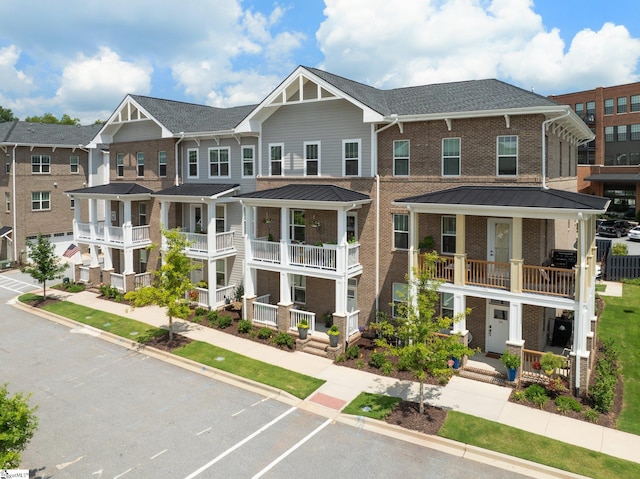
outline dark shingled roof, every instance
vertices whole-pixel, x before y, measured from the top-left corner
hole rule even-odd
[[[8,226],[4,226],[0,227],[0,237],[4,237],[5,236],[12,231],[12,227]]]
[[[136,95],[128,95],[133,99],[158,121],[173,133],[178,134],[182,132],[188,133],[231,130],[236,126],[254,109],[256,105],[252,105],[224,108],[217,108],[208,106]]]
[[[150,189],[135,183],[125,183],[115,182],[109,184],[83,188],[67,191],[64,193],[79,194],[113,195],[124,195],[147,194],[153,193],[154,192]]]
[[[315,68],[303,67],[311,72],[382,115],[388,116],[392,114],[404,115],[449,113],[536,107],[558,107],[559,103],[548,98],[495,79],[474,80],[381,90]]]
[[[370,200],[369,196],[358,192],[333,185],[309,184],[292,184],[282,187],[259,191],[238,195],[239,198],[265,199],[282,200],[311,201],[344,202],[356,202]]]
[[[86,145],[90,142],[103,125],[97,124],[84,126],[76,125],[51,124],[45,123],[35,123],[20,121],[14,122],[0,123],[0,142],[11,143],[41,145],[66,145],[71,146]]]
[[[440,204],[464,206],[481,205],[486,206],[532,208],[549,208],[579,210],[604,210],[609,199],[601,197],[566,191],[533,187],[465,186],[455,188],[397,200],[396,203]]]
[[[237,188],[240,184],[192,184],[189,183],[176,186],[172,186],[168,188],[153,193],[152,196],[183,196],[206,197],[216,196],[220,194]]]

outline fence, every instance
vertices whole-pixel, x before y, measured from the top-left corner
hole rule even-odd
[[[613,281],[618,281],[624,278],[628,278],[628,279],[640,277],[640,256],[616,256],[608,254],[606,258],[603,276],[606,280]]]

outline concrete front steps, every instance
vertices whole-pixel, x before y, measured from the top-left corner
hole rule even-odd
[[[497,385],[502,386],[507,385],[507,380],[505,375],[495,370],[467,366],[458,370],[458,373],[460,377]]]
[[[303,345],[302,351],[306,353],[322,357],[327,358],[329,357],[328,353],[329,343],[328,339],[320,338],[309,336],[310,339]]]

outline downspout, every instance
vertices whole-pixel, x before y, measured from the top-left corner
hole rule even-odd
[[[183,140],[185,135],[184,132],[180,132],[181,137],[178,140],[175,144],[174,160],[175,164],[175,186],[179,186],[179,182],[178,155],[178,146]]]
[[[541,134],[542,144],[542,188],[546,190],[548,187],[546,184],[546,137],[545,135],[546,131],[546,127],[553,122],[557,120],[561,119],[570,115],[571,110],[567,110],[566,114],[550,119],[546,120],[542,122],[542,136]]]
[[[13,211],[13,232],[12,232],[14,252],[14,256],[13,260],[19,262],[22,258],[18,258],[17,249],[17,236],[16,232],[17,226],[17,213],[16,184],[16,151],[18,144],[15,144],[13,148],[12,157],[12,185],[13,193],[12,191]]]

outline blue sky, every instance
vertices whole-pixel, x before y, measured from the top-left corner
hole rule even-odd
[[[640,6],[629,0],[400,0],[392,3],[387,0],[215,0],[111,0],[107,3],[79,0],[19,2],[15,0],[0,0],[0,106],[11,109],[18,118],[51,112],[59,116],[66,113],[86,123],[108,118],[127,92],[215,106],[229,106],[258,103],[299,64],[316,67],[383,89],[423,84],[486,78],[496,78],[547,95],[640,81]]]

